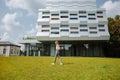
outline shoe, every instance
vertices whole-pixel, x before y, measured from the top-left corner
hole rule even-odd
[[[55,65],[55,63],[50,63],[53,65]]]
[[[60,63],[60,65],[63,65],[63,63]]]

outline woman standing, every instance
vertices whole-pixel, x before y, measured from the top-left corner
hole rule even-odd
[[[53,66],[56,62],[57,56],[60,62],[60,65],[63,65],[62,60],[60,57],[60,46],[58,41],[55,41],[56,51],[56,53],[54,59],[54,63],[52,63]]]

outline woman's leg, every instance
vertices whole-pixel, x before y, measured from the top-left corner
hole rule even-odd
[[[58,58],[60,62],[61,64],[62,62],[62,60],[58,52]]]
[[[55,53],[54,62],[55,64],[56,62],[56,58],[57,60],[58,53]]]

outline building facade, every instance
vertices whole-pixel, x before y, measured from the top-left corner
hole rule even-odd
[[[20,52],[20,46],[19,46],[8,41],[0,41],[0,56],[19,56]]]
[[[97,9],[96,6],[96,0],[64,0],[66,1],[60,0],[47,0],[46,8],[42,9],[39,9],[38,15],[37,26],[38,24],[37,40],[41,42],[43,46],[47,46],[49,55],[54,56],[55,52],[55,48],[54,41],[57,40],[60,42],[61,50],[61,55],[66,56],[104,56],[104,44],[109,40],[110,36],[108,31],[108,27],[107,23],[108,23],[105,9]]]
[[[24,45],[24,49],[21,55],[28,56],[41,56],[42,55],[41,50],[41,42],[37,41],[36,36],[28,36],[26,37],[22,37],[24,38],[20,39],[19,43]]]

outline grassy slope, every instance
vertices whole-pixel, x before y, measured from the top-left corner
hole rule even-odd
[[[91,58],[73,57],[64,57],[62,58],[64,63],[64,65],[59,65],[58,59],[56,65],[52,65],[49,63],[52,63],[53,59],[53,57],[0,57],[0,80],[120,80],[120,59],[104,58]]]

